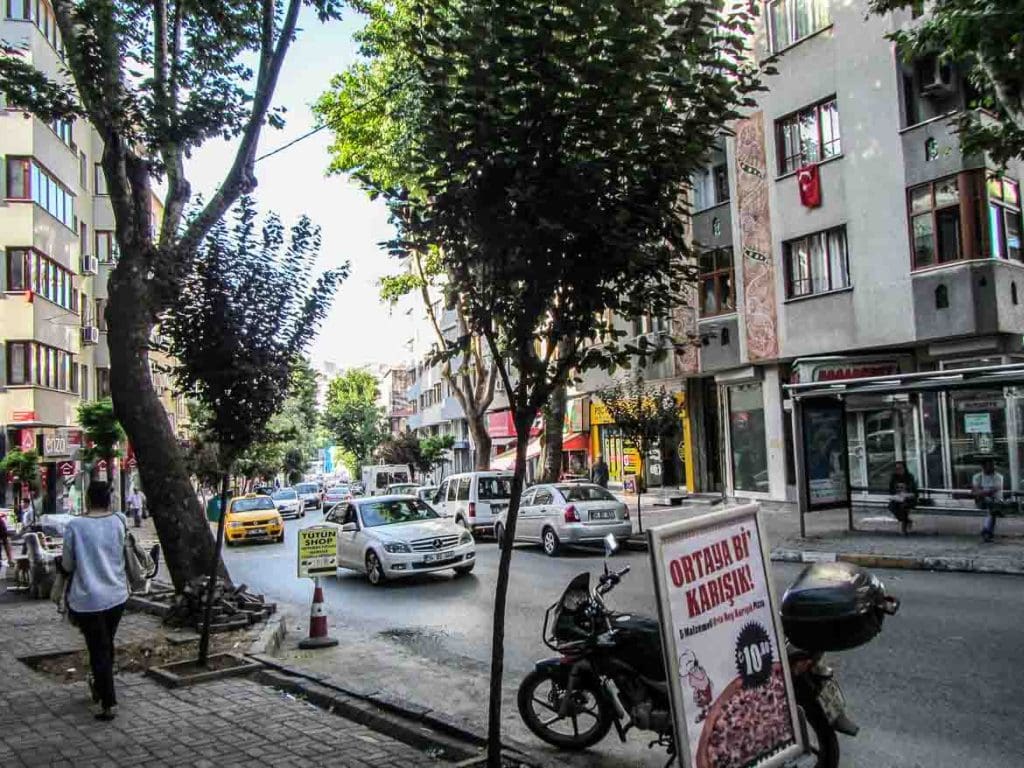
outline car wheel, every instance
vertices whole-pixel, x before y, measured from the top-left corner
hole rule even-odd
[[[557,556],[560,546],[558,538],[552,528],[546,528],[543,533],[542,538],[543,549],[546,554],[551,557]]]
[[[455,575],[458,577],[464,576],[470,574],[473,570],[475,566],[475,561],[467,565],[454,568]]]
[[[234,547],[238,544],[235,542],[229,539],[225,539],[225,542],[226,546],[230,547]]]
[[[384,582],[386,578],[384,570],[378,555],[375,552],[371,551],[366,554],[366,572],[367,578],[371,585],[376,586],[381,586]]]
[[[299,513],[299,517],[304,518],[306,514],[305,510],[302,510],[300,514]]]
[[[505,533],[504,528],[499,522],[495,527],[494,532],[494,536],[497,544],[499,548],[503,548],[505,545]]]

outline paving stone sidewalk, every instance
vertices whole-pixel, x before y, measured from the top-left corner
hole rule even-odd
[[[17,659],[22,656],[81,649],[85,646],[77,630],[59,619],[53,604],[2,591],[5,583],[0,579],[0,737],[0,766],[52,766],[187,766],[227,768],[231,766],[337,766],[347,768],[422,768],[445,765],[414,748],[248,679],[230,679],[177,690],[164,689],[140,674],[121,674],[116,680],[120,714],[113,723],[101,723],[92,718],[87,688],[84,682],[66,684],[34,671]],[[127,612],[118,633],[117,646],[146,641],[159,630],[158,619]]]

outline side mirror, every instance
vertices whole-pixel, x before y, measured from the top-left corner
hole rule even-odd
[[[608,534],[603,540],[605,552],[605,556],[609,557],[615,554],[619,548],[619,544],[616,538],[613,534]]]
[[[349,522],[345,523],[341,526],[341,532],[348,533],[358,532],[358,525],[354,522]]]

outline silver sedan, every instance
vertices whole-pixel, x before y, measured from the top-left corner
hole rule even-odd
[[[516,529],[515,541],[540,543],[548,556],[555,556],[563,544],[600,543],[610,533],[617,539],[626,539],[632,534],[632,524],[627,506],[601,486],[589,483],[558,483],[534,486],[524,491]],[[504,544],[507,515],[507,509],[499,515],[495,527],[495,538]]]

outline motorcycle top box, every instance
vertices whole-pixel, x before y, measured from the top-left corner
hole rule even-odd
[[[840,651],[860,646],[875,637],[881,630],[885,613],[890,612],[889,603],[894,601],[887,596],[882,582],[865,569],[850,563],[815,563],[807,567],[785,593],[782,601],[781,612],[785,635],[792,644],[807,652]]]

